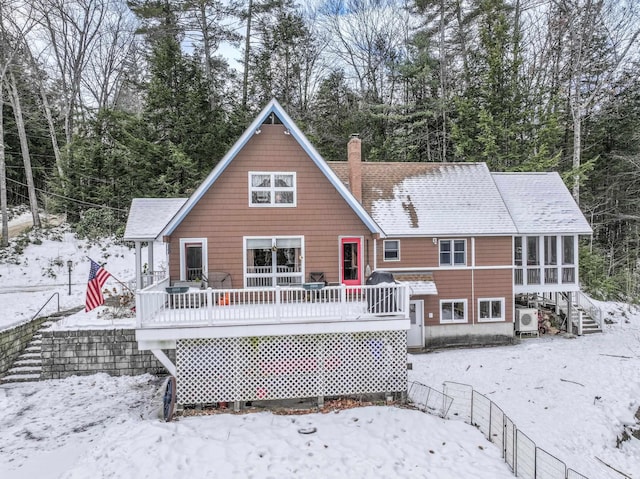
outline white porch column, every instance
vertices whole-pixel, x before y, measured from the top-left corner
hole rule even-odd
[[[153,253],[154,247],[154,242],[150,240],[147,244],[148,266],[148,274],[151,274],[152,282],[154,282],[153,276],[154,268],[154,257]]]
[[[142,289],[142,279],[141,256],[141,241],[135,241],[135,264],[136,286],[137,290]]]

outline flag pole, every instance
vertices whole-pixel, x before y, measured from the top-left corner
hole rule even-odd
[[[111,273],[109,273],[110,277],[117,281],[120,284],[125,288],[132,294],[135,296],[135,292],[126,284],[118,278],[116,277]],[[94,261],[91,258],[87,256],[87,257],[90,261]],[[99,266],[104,267],[104,265],[101,265]],[[95,262],[99,264],[101,263]]]

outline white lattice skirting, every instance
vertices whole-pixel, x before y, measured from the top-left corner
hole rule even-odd
[[[406,331],[381,331],[373,332],[231,338],[195,339],[178,340],[176,346],[177,386],[177,404],[202,404],[222,402],[286,399],[388,392],[405,392],[407,388],[406,353]]]

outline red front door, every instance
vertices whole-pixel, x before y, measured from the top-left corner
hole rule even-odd
[[[362,285],[361,259],[361,246],[362,242],[361,238],[355,238],[341,238],[340,244],[341,272],[341,282],[346,285]]]

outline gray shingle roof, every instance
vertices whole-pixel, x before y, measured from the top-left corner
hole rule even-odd
[[[135,198],[132,201],[125,230],[124,237],[124,241],[148,241],[156,239],[167,224],[184,204],[187,200],[184,198]]]
[[[545,173],[493,173],[493,177],[520,234],[568,233],[575,234],[591,234],[592,230],[558,173],[554,172]]]
[[[516,227],[485,163],[450,163],[362,162],[362,203],[388,236],[411,235],[426,236],[516,234]],[[331,167],[346,184],[348,178],[347,162],[330,162]]]

